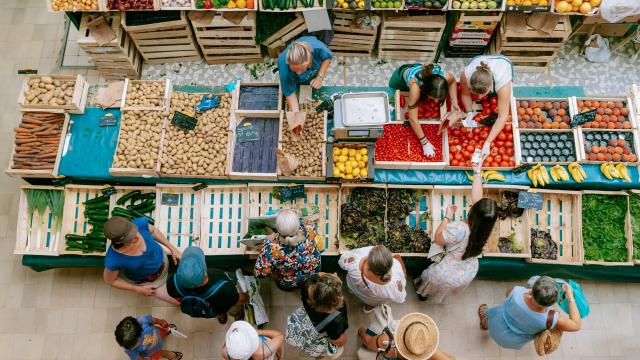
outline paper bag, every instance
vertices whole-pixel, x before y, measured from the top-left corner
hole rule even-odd
[[[223,12],[222,15],[223,18],[229,21],[235,25],[239,25],[242,21],[247,15],[249,13],[245,12]]]
[[[302,133],[303,128],[306,121],[306,112],[298,111],[300,112],[296,112],[286,111],[286,118],[288,126],[288,130],[299,137]]]
[[[526,23],[531,27],[539,31],[549,34],[553,32],[561,17],[560,15],[549,13],[536,12],[531,15],[527,17]]]
[[[439,128],[438,134],[440,134],[448,128],[452,128],[459,127],[461,124],[457,124],[462,118],[466,116],[465,112],[457,111],[451,111],[446,113],[441,122]]]
[[[91,35],[99,46],[102,46],[112,41],[117,37],[115,33],[107,23],[103,16],[100,16],[95,19],[87,23]]]
[[[522,32],[526,31],[527,27],[527,16],[523,13],[508,13],[508,19],[506,23],[507,30],[517,32]]]
[[[190,11],[188,14],[189,19],[194,23],[202,25],[209,25],[214,18],[215,16],[215,12],[211,11]]]
[[[124,83],[123,81],[111,82],[107,87],[99,88],[98,93],[96,99],[96,104],[101,108],[105,108],[118,107],[118,105],[121,101]]]
[[[278,169],[279,167],[281,174],[287,176],[291,175],[300,164],[300,161],[290,154],[285,153],[282,149],[277,149],[276,152]]]

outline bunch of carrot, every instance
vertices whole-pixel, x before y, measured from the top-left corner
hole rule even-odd
[[[23,114],[21,124],[15,129],[15,151],[13,155],[13,164],[12,168],[17,169],[46,170],[53,169],[56,159],[63,126],[65,118],[64,114],[53,113],[27,112]]]

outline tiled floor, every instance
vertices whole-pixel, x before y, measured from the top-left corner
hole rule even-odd
[[[185,352],[185,359],[219,359],[225,329],[214,320],[194,320],[180,314],[178,309],[132,294],[109,288],[101,281],[101,272],[96,269],[59,270],[36,273],[22,266],[19,257],[11,254],[16,234],[17,186],[21,181],[3,176],[0,180],[0,249],[0,324],[0,359],[125,359],[113,338],[114,327],[123,316],[150,313],[174,322],[189,336],[188,340],[170,339],[167,347]],[[47,13],[43,0],[1,0],[0,8],[0,68],[4,70],[0,75],[0,103],[4,111],[0,133],[3,145],[0,149],[0,164],[6,164],[11,145],[12,129],[18,118],[16,99],[20,81],[17,70],[23,68],[36,68],[41,72],[83,73],[91,84],[100,81],[95,70],[54,69],[64,36],[62,15]],[[557,359],[638,359],[640,351],[640,285],[596,283],[587,282],[582,285],[591,304],[591,315],[584,323],[584,331],[563,335],[561,349],[548,358]],[[537,359],[531,345],[518,352],[501,350],[478,327],[476,311],[479,302],[496,303],[502,298],[505,289],[514,283],[476,281],[463,293],[450,298],[443,305],[425,305],[418,302],[412,293],[405,305],[393,307],[398,317],[411,311],[424,311],[436,320],[441,331],[441,347],[460,359]],[[553,78],[557,84],[586,85],[588,93],[622,94],[631,82],[640,82],[639,64],[631,65],[626,57],[615,57],[613,65],[587,64],[576,56],[575,50],[569,50],[554,66]],[[299,304],[298,295],[283,293],[266,282],[263,287],[264,299],[269,306],[270,328],[284,329],[286,318]],[[370,81],[376,85],[383,85],[391,66],[358,60],[349,62],[349,83],[356,84]],[[359,303],[350,295],[347,300],[351,325],[344,359],[354,359],[357,345],[356,330],[368,322],[359,310]],[[249,80],[248,71],[241,66],[212,67],[219,76],[199,74],[217,84],[239,76]],[[162,72],[177,70],[187,83],[185,68],[172,65],[159,69],[147,68],[146,76],[154,76]],[[342,66],[335,66],[326,82],[330,85],[344,85]],[[528,78],[532,84],[547,84],[547,79],[538,75],[525,75],[517,80],[523,85]],[[301,358],[293,348],[285,347],[286,359]],[[561,71],[572,66],[575,71]]]

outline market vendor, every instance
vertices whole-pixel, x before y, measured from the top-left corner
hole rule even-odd
[[[160,244],[170,250],[175,265],[181,259],[181,252],[167,240],[166,236],[148,222],[146,218],[142,217],[131,220],[125,217],[115,216],[106,221],[103,231],[106,237],[111,241],[111,245],[107,250],[105,258],[105,269],[103,273],[103,278],[106,283],[116,288],[131,291],[147,296],[154,296],[175,305],[175,300],[166,293],[166,287],[161,287],[166,283],[169,270],[169,258]]]
[[[287,48],[279,55],[278,64],[282,91],[286,98],[288,106],[290,112],[299,112],[299,104],[296,91],[298,85],[311,85],[315,90],[322,86],[324,77],[327,71],[333,57],[331,52],[326,45],[313,36],[304,36],[289,44]]]
[[[493,94],[497,95],[498,118],[491,129],[481,151],[483,159],[489,155],[490,151],[490,145],[502,130],[507,121],[510,108],[510,99],[512,88],[512,82],[514,74],[513,66],[511,62],[507,57],[499,55],[484,55],[473,58],[471,61],[462,71],[460,78],[462,101],[468,116],[463,120],[463,124],[468,127],[474,127],[478,125],[473,119],[471,94],[475,94],[480,100],[488,95]]]
[[[448,93],[451,99],[452,107],[452,111],[459,111],[457,96],[457,87],[455,78],[452,73],[444,71],[439,65],[405,64],[397,68],[392,75],[389,81],[389,87],[402,91],[409,91],[408,108],[409,119],[412,129],[421,142],[424,155],[430,157],[435,156],[435,150],[433,146],[426,137],[418,121],[418,104],[428,99],[435,100],[439,105],[444,102]]]

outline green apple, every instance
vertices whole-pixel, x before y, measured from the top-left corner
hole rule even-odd
[[[461,7],[461,2],[456,0],[452,2],[452,8],[455,9],[460,9]]]
[[[376,8],[380,8],[380,2],[376,1],[377,2],[374,2],[373,6]]]
[[[482,1],[478,3],[478,9],[486,9],[487,7],[487,3],[484,1]]]
[[[492,0],[487,2],[487,8],[490,9],[496,9],[498,6],[496,1],[495,1]]]
[[[393,5],[394,5],[394,8],[400,8],[402,4],[401,3],[400,1],[395,1]]]
[[[463,2],[461,6],[461,9],[465,10],[470,8],[470,2]]]
[[[478,7],[478,3],[477,1],[473,1],[472,3],[471,1],[469,8],[472,9],[477,9]]]

